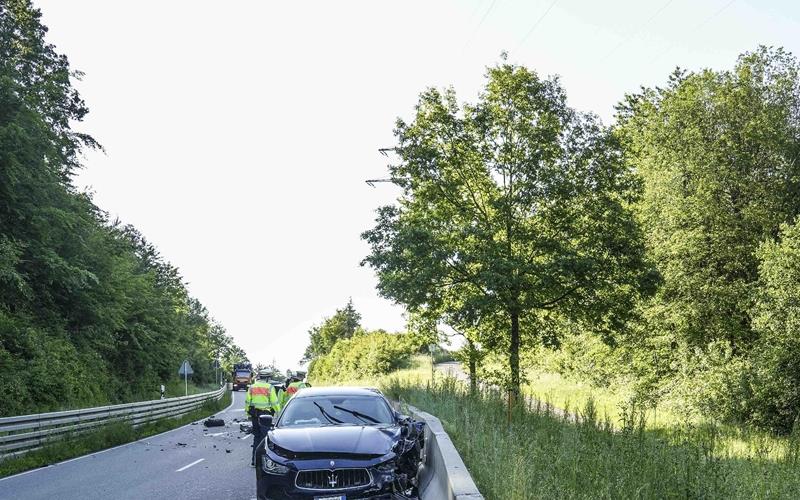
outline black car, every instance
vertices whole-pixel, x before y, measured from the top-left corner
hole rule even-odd
[[[261,416],[261,425],[266,428],[266,437],[256,449],[256,470],[258,500],[302,499],[336,500],[417,498],[417,473],[424,446],[424,423],[415,421],[394,411],[384,396],[378,391],[361,388],[340,387],[304,388],[290,400],[277,417]]]

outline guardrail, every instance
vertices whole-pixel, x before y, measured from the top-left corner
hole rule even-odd
[[[117,421],[128,421],[137,426],[167,417],[179,417],[198,408],[208,401],[221,399],[226,389],[223,387],[215,391],[195,395],[83,409],[0,418],[0,460],[20,455],[41,447],[48,442],[68,436],[87,432],[106,424]]]
[[[429,413],[423,412],[412,406],[395,404],[397,409],[408,414],[417,420],[425,421],[425,443],[423,461],[419,473],[419,490],[421,499],[474,500],[484,500],[464,463],[439,419]]]

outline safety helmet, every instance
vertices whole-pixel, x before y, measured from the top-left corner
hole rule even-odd
[[[262,370],[258,372],[257,378],[260,380],[266,380],[270,378],[271,374],[271,372],[267,370]]]

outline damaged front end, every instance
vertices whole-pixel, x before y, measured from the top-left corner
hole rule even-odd
[[[352,442],[378,441],[377,435],[382,436],[389,449],[375,450],[337,450],[330,447],[302,450],[283,435],[268,434],[257,450],[258,463],[257,474],[259,498],[280,499],[344,498],[348,500],[363,499],[384,500],[419,499],[419,472],[425,452],[425,424],[403,416],[394,426],[376,427],[364,427],[357,436],[358,429],[330,427],[322,428],[319,432],[336,433],[343,443]],[[317,430],[309,431],[306,442],[323,442]]]
[[[400,438],[395,444],[393,448],[396,458],[382,465],[386,480],[391,482],[393,486],[393,492],[397,498],[418,498],[419,482],[419,471],[424,458],[425,436],[425,423],[413,419],[405,416],[400,422]]]

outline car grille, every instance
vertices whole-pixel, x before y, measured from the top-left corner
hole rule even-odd
[[[366,486],[371,483],[371,477],[367,469],[361,468],[353,469],[319,470],[307,470],[299,472],[296,479],[296,486],[303,489],[324,490],[337,490],[354,488]]]

